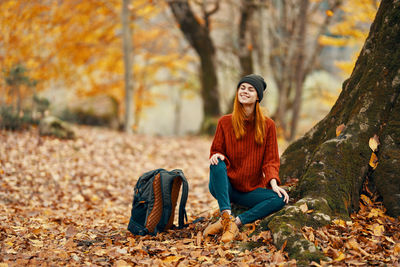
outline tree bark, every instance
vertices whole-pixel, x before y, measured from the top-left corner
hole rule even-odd
[[[216,7],[213,11],[204,13],[204,17],[205,21],[203,25],[199,23],[191,9],[187,0],[182,0],[178,1],[167,1],[173,13],[176,20],[179,24],[181,30],[187,40],[197,53],[200,59],[200,77],[202,90],[201,91],[203,102],[203,109],[204,117],[202,125],[202,131],[205,133],[214,133],[216,125],[217,118],[221,115],[219,103],[218,81],[216,69],[216,53],[214,45],[209,33],[209,16],[218,9],[218,1]]]
[[[295,193],[300,200],[293,205],[288,206],[263,221],[262,225],[272,230],[275,244],[280,247],[287,241],[286,249],[290,256],[306,262],[323,258],[322,253],[311,243],[302,236],[301,227],[306,226],[318,227],[329,223],[335,218],[350,220],[349,214],[358,210],[361,189],[366,176],[371,174],[378,190],[382,195],[388,214],[394,216],[400,216],[400,122],[400,2],[396,0],[383,0],[372,25],[367,39],[357,61],[351,77],[343,83],[342,92],[329,114],[303,137],[288,147],[281,158],[280,176],[283,182],[290,177],[299,177],[299,183]],[[372,152],[367,141],[376,134],[383,141],[378,151],[379,165],[374,172],[368,164]],[[309,214],[302,212],[298,207],[305,203],[314,211]],[[344,123],[345,129],[336,137],[336,128]]]
[[[305,69],[304,65],[305,53],[305,41],[307,20],[308,16],[307,13],[309,4],[309,0],[302,0],[300,4],[300,14],[303,14],[299,22],[299,29],[297,37],[297,48],[295,66],[295,95],[293,103],[292,118],[290,132],[290,136],[289,140],[293,140],[297,131],[297,128],[302,99],[303,87],[304,80],[305,76],[304,73]]]
[[[132,133],[133,117],[133,80],[132,76],[133,66],[133,54],[132,37],[132,33],[130,27],[130,13],[129,8],[130,0],[123,0],[122,10],[121,14],[123,38],[123,47],[124,69],[125,95],[125,121],[124,130],[128,133]]]

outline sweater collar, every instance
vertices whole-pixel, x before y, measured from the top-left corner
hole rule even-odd
[[[249,117],[247,117],[243,120],[247,123],[251,123],[254,122],[255,118],[254,114]]]

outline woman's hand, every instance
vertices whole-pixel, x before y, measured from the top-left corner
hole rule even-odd
[[[282,194],[284,198],[284,202],[287,203],[289,202],[289,196],[285,190],[277,185],[277,183],[276,179],[271,179],[270,184],[272,188],[273,191],[277,193],[280,198],[282,198]]]
[[[218,163],[218,159],[221,159],[223,162],[225,158],[225,156],[219,153],[214,153],[216,154],[212,155],[209,161],[211,165],[217,165]]]

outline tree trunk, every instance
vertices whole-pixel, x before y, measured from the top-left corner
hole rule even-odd
[[[304,80],[304,76],[305,46],[305,41],[307,18],[307,12],[309,4],[309,0],[302,0],[300,6],[300,14],[303,14],[299,22],[299,29],[297,37],[297,49],[295,65],[295,97],[293,103],[292,117],[289,140],[293,140],[297,131],[297,128],[300,110],[302,99],[303,86]]]
[[[209,23],[208,19],[211,14],[215,12],[218,7],[212,11],[204,14],[205,24],[201,25],[191,9],[187,0],[181,0],[179,1],[167,1],[173,13],[176,20],[179,24],[181,30],[187,40],[199,56],[201,65],[200,67],[201,93],[203,104],[204,119],[202,125],[202,132],[207,133],[215,133],[217,118],[221,115],[219,101],[218,82],[216,70],[216,53],[214,45],[209,33]]]
[[[280,247],[287,241],[286,249],[291,257],[306,261],[322,259],[323,255],[312,243],[303,238],[300,228],[304,226],[316,227],[328,224],[335,218],[350,220],[349,214],[358,210],[360,193],[366,175],[371,173],[378,190],[381,194],[389,215],[396,216],[400,214],[400,138],[400,2],[396,0],[383,0],[371,28],[370,33],[356,63],[351,77],[343,83],[342,92],[330,113],[303,137],[288,147],[281,158],[280,176],[283,182],[289,177],[299,177],[299,184],[295,192],[300,199],[296,204],[286,207],[263,221],[262,225],[272,230],[275,244]],[[378,152],[379,164],[374,172],[368,164],[372,153],[367,141],[376,134],[382,142]],[[298,207],[305,203],[314,211],[309,214],[303,213]],[[342,124],[346,126],[337,137],[336,128]]]
[[[128,133],[132,133],[133,117],[133,80],[132,76],[133,66],[133,53],[132,38],[132,34],[130,26],[130,13],[129,8],[130,0],[123,0],[122,10],[121,15],[122,24],[123,40],[123,47],[124,69],[125,95],[125,121],[124,130]]]
[[[241,13],[240,20],[238,30],[238,42],[239,46],[238,51],[238,55],[240,66],[240,77],[250,74],[254,73],[252,53],[253,49],[252,38],[249,38],[250,30],[250,24],[254,11],[255,7],[255,3],[253,1],[243,0],[241,2],[241,9],[240,7]],[[232,112],[233,110],[234,101],[236,94],[234,94],[229,103],[228,109],[228,113]]]
[[[253,73],[252,47],[251,40],[247,35],[249,34],[249,25],[255,7],[253,1],[243,0],[242,1],[241,15],[240,19],[238,35],[239,37],[239,59],[241,70],[241,77]]]

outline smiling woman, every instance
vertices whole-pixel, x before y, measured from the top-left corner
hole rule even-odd
[[[210,150],[210,175],[209,188],[212,195],[217,199],[222,218],[215,223],[208,226],[203,233],[204,236],[212,235],[223,232],[221,241],[225,243],[234,240],[239,231],[238,226],[253,222],[281,209],[288,202],[289,197],[285,190],[278,186],[280,182],[279,177],[279,158],[275,125],[273,121],[262,114],[259,103],[262,99],[266,84],[263,78],[258,75],[253,74],[243,77],[238,83],[234,106],[233,113],[222,117],[218,123],[216,133]],[[234,218],[231,214],[231,202],[250,209]]]

